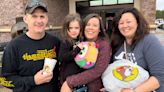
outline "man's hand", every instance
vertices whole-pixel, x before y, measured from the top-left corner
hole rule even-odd
[[[50,82],[53,77],[53,73],[52,72],[45,74],[43,74],[43,70],[41,70],[34,75],[34,80],[36,85],[40,85],[41,84]]]

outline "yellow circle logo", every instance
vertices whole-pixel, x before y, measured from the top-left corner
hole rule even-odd
[[[134,80],[138,75],[138,71],[137,67],[134,67],[126,65],[127,66],[120,66],[115,68],[112,72],[114,77],[122,81],[127,82]]]

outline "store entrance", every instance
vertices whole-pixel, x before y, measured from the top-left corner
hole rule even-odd
[[[107,13],[105,14],[105,18],[106,22],[105,20],[105,26],[106,32],[110,38],[112,31],[112,25],[113,19],[115,15],[115,13]]]
[[[113,19],[117,12],[124,8],[131,7],[133,7],[133,3],[123,4],[107,5],[90,6],[90,5],[89,1],[77,1],[76,4],[76,12],[80,14],[82,18],[82,19],[87,15],[91,13],[96,13],[100,15],[102,19],[106,33],[110,36],[112,32],[112,23]]]

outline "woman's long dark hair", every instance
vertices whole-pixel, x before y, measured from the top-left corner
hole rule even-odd
[[[112,27],[113,32],[111,36],[111,40],[112,54],[114,54],[121,46],[125,40],[125,38],[120,32],[118,28],[118,26],[120,19],[121,18],[123,14],[128,13],[132,13],[136,20],[138,25],[137,28],[137,30],[133,39],[132,40],[131,48],[134,49],[134,48],[139,41],[147,34],[149,33],[149,27],[147,22],[140,12],[135,8],[127,8],[123,9],[114,17]]]
[[[74,39],[73,39],[69,36],[67,32],[69,31],[69,28],[70,22],[74,21],[78,21],[78,22],[80,26],[80,33],[78,37],[77,36],[77,40],[82,41],[83,37],[82,36],[82,21],[80,15],[77,13],[73,14],[69,14],[65,17],[62,30],[61,33],[61,39],[63,42],[67,42],[67,41],[71,43],[73,46],[74,42]]]

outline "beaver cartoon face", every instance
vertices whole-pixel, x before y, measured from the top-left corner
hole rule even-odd
[[[48,73],[50,72],[50,67],[47,65],[45,65],[43,69],[43,72]]]
[[[117,68],[113,70],[113,75],[118,79],[124,81],[129,81],[133,80],[137,77],[138,73],[138,69],[134,67],[130,66],[121,66],[117,67]]]

